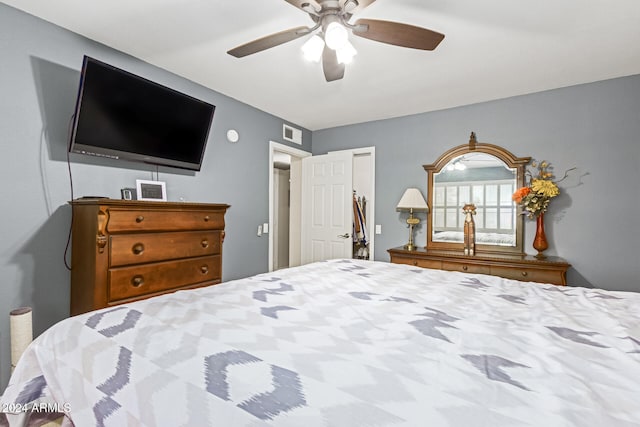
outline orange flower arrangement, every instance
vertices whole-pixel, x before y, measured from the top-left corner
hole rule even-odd
[[[532,190],[528,187],[524,187],[520,188],[513,194],[512,199],[518,204],[522,203],[523,198],[528,195],[531,191]]]
[[[520,188],[515,191],[512,198],[516,203],[522,206],[525,214],[530,218],[536,217],[546,212],[551,199],[560,194],[557,184],[567,177],[569,171],[576,169],[575,167],[567,170],[561,180],[553,182],[554,177],[551,164],[547,161],[542,161],[538,163],[535,161],[530,165],[538,170],[535,176],[530,171],[526,171],[529,178],[529,185]]]

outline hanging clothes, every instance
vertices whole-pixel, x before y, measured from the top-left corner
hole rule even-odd
[[[357,243],[358,241],[357,235],[361,232],[361,222],[358,220],[359,216],[358,211],[359,213],[359,208],[356,196],[356,192],[354,190],[353,195],[353,231],[352,235],[354,243]]]
[[[353,218],[353,238],[354,244],[358,244],[362,246],[367,246],[368,242],[368,235],[366,227],[366,219],[364,205],[366,206],[366,201],[364,197],[356,197],[356,194],[354,190],[353,199],[353,209],[354,213]]]

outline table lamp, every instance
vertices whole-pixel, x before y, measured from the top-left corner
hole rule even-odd
[[[428,212],[428,206],[419,189],[415,188],[407,188],[397,206],[397,210],[408,210],[410,214],[409,218],[407,219],[407,223],[409,226],[409,242],[403,247],[409,251],[417,249],[413,241],[413,229],[415,225],[419,224],[420,219],[413,216],[414,211],[423,211]]]

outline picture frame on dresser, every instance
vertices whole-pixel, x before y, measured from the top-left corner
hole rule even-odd
[[[162,181],[144,180],[136,179],[136,188],[137,200],[146,201],[167,201],[166,183]]]

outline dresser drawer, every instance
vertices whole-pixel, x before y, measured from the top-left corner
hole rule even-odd
[[[204,282],[219,281],[221,277],[221,260],[220,255],[177,261],[155,263],[129,267],[113,268],[109,270],[108,279],[108,301],[110,302],[162,292]]]
[[[441,261],[427,260],[418,258],[414,258],[398,256],[394,256],[391,259],[391,263],[404,264],[425,268],[440,269],[442,264]]]
[[[502,277],[522,281],[530,281],[544,283],[561,284],[565,284],[564,275],[562,271],[551,270],[549,269],[545,270],[516,266],[512,267],[492,266],[491,269],[491,274]]]
[[[194,211],[148,210],[144,209],[124,210],[113,208],[108,209],[108,216],[107,231],[111,233],[118,232],[155,231],[192,230],[224,229],[224,212]]]
[[[221,236],[221,231],[195,231],[191,232],[156,233],[152,234],[129,234],[111,235],[110,240],[110,263],[112,267],[168,260],[220,254]]]
[[[458,262],[442,261],[442,269],[444,270],[465,272],[468,273],[487,274],[491,274],[491,269],[489,266],[472,264],[468,264],[464,262]]]
[[[572,266],[563,259],[558,257],[549,257],[542,260],[530,255],[478,254],[471,256],[464,256],[459,252],[448,250],[428,250],[420,248],[413,251],[408,251],[402,247],[388,249],[392,263],[399,263],[435,269],[492,275],[514,280],[547,283],[558,285],[566,285],[566,272]]]

